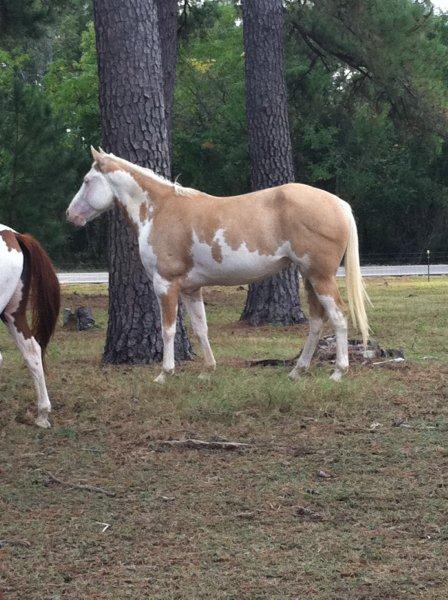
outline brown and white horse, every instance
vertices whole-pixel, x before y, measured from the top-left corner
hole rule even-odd
[[[55,329],[60,307],[60,289],[58,280],[49,257],[36,240],[28,234],[20,234],[4,225],[0,225],[0,316],[9,330],[24,358],[34,381],[38,403],[38,415],[35,422],[39,426],[44,428],[51,427],[48,418],[51,406],[46,387],[43,364],[43,355]],[[29,300],[32,310],[32,326],[28,325],[26,313]],[[0,353],[0,367],[3,361]]]
[[[209,343],[205,311],[201,291],[203,285],[238,285],[260,280],[293,263],[298,265],[305,282],[310,308],[310,333],[300,357],[290,376],[296,378],[309,367],[325,318],[328,318],[336,333],[337,355],[332,379],[339,380],[348,367],[347,324],[335,276],[344,254],[349,308],[354,324],[359,326],[365,344],[368,336],[368,323],[365,307],[366,296],[359,265],[357,228],[349,205],[334,195],[306,185],[290,184],[232,197],[216,197],[167,181],[150,170],[92,148],[93,164],[67,211],[67,220],[80,227],[117,203],[137,233],[141,260],[152,281],[160,305],[164,346],[163,369],[155,381],[163,383],[167,374],[174,372],[174,340],[178,300],[181,295],[203,350],[206,366],[213,369],[216,363]]]

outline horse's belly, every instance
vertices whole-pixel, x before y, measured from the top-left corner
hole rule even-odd
[[[241,245],[238,249],[234,250],[225,244],[210,246],[201,242],[196,242],[193,246],[193,266],[188,275],[187,281],[195,285],[240,285],[261,280],[274,274],[290,264],[290,259],[281,249],[273,255],[266,255],[256,251],[249,251],[245,245]]]

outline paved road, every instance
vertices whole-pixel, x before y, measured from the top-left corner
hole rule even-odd
[[[394,265],[392,266],[363,266],[361,269],[364,277],[385,277],[427,275],[427,265]],[[63,272],[58,274],[59,279],[61,283],[69,283],[74,284],[87,283],[98,284],[103,283],[108,283],[108,272]],[[448,275],[448,264],[440,264],[438,265],[431,265],[430,270],[431,275]],[[344,268],[338,269],[338,276],[344,276]]]

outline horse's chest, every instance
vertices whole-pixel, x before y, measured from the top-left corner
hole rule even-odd
[[[152,221],[150,221],[142,230],[139,237],[139,250],[142,263],[148,275],[152,277],[155,270],[157,266],[157,257],[155,253],[151,238],[152,230]]]

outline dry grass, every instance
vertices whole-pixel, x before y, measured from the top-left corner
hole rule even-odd
[[[440,599],[448,597],[447,446],[448,416],[447,279],[370,280],[368,288],[376,307],[371,312],[374,333],[384,346],[403,346],[410,361],[404,366],[389,369],[357,367],[339,384],[330,383],[327,368],[316,370],[298,383],[290,382],[283,368],[245,368],[245,359],[294,356],[305,337],[306,327],[248,329],[236,323],[245,291],[212,289],[207,295],[210,331],[219,366],[211,382],[199,382],[200,360],[184,365],[164,388],[152,383],[157,367],[101,367],[100,360],[106,321],[105,290],[98,286],[67,288],[64,306],[91,303],[100,328],[83,334],[59,330],[50,351],[51,372],[48,381],[54,407],[51,431],[33,428],[34,396],[27,371],[2,330],[0,342],[5,361],[0,380],[1,413],[0,418],[0,539],[15,543],[0,544],[1,588],[8,599],[265,598],[367,599],[410,598]],[[249,450],[231,452],[167,448],[158,441],[185,436],[228,439],[251,443]],[[116,492],[115,498],[46,482],[48,470],[65,481],[97,485]],[[332,476],[318,477],[319,470]]]

